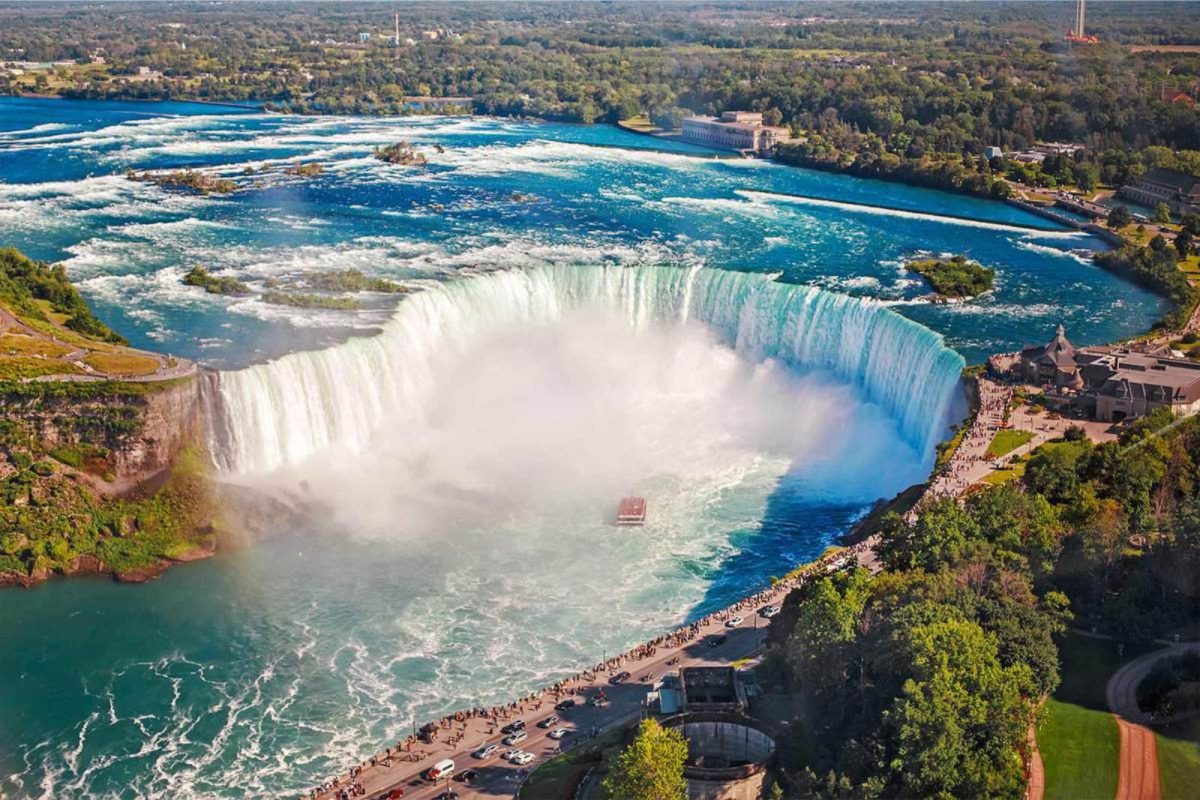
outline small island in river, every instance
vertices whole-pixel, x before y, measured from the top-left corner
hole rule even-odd
[[[939,298],[960,300],[975,297],[992,289],[994,285],[995,271],[959,255],[948,258],[935,258],[910,260],[906,264],[906,268],[923,276],[930,284]]]

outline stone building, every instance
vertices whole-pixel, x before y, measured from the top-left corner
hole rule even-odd
[[[713,147],[749,151],[759,154],[769,154],[776,144],[789,138],[788,128],[764,125],[762,113],[752,112],[726,111],[718,118],[697,116],[685,118],[682,122],[682,139],[688,142]]]
[[[1120,194],[1136,203],[1153,208],[1160,203],[1167,203],[1173,213],[1178,215],[1200,211],[1200,177],[1166,169],[1156,168],[1148,171],[1132,183],[1121,187]]]
[[[762,795],[764,780],[776,757],[776,739],[762,722],[736,713],[724,712],[683,713],[663,720],[663,726],[681,731],[688,744],[688,758],[684,771],[689,800],[758,800]]]

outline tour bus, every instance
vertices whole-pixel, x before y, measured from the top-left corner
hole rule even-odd
[[[445,776],[453,773],[455,769],[455,764],[453,760],[445,759],[436,763],[426,771],[425,776],[429,781],[436,781]]]

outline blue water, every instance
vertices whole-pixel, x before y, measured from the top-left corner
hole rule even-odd
[[[138,344],[242,371],[226,379],[227,399],[243,401],[240,462],[270,467],[269,488],[296,491],[300,480],[332,511],[305,529],[176,570],[143,587],[76,578],[0,595],[0,795],[44,798],[288,796],[448,709],[502,700],[727,602],[834,542],[869,502],[922,478],[929,466],[929,440],[961,361],[928,332],[890,316],[890,309],[929,328],[969,361],[1045,338],[1061,320],[1077,343],[1107,341],[1143,330],[1164,310],[1161,302],[1070,252],[1104,245],[1003,204],[751,161],[602,127],[454,118],[371,119],[290,117],[179,103],[99,103],[0,98],[0,243],[63,262],[102,317]],[[364,311],[289,310],[182,286],[180,276],[196,264],[259,286],[317,269],[358,268],[423,290],[409,301],[364,294]],[[901,260],[915,253],[964,253],[997,270],[997,289],[972,303],[934,307]],[[244,189],[229,197],[188,197],[124,179],[124,171],[198,166],[235,179]],[[633,535],[614,535],[602,511],[631,486],[651,499],[651,525]],[[369,150],[402,139],[415,143],[431,161],[425,170],[382,165]],[[277,165],[294,158],[324,163],[320,178],[284,177]],[[830,290],[781,290],[740,271]]]
[[[717,153],[625,132],[612,127],[437,118],[386,120],[266,115],[213,106],[0,99],[0,218],[5,240],[43,259],[64,260],[104,319],[122,328],[138,345],[153,346],[222,366],[238,366],[302,346],[318,346],[379,323],[387,314],[374,309],[352,314],[298,314],[250,301],[214,297],[178,284],[180,274],[196,263],[252,281],[314,269],[354,267],[398,278],[441,277],[457,269],[543,263],[669,263],[780,273],[783,279],[886,300],[900,312],[944,335],[969,361],[1045,337],[1061,321],[1080,344],[1107,341],[1145,329],[1164,309],[1158,298],[1101,271],[1069,251],[1104,247],[1102,242],[1000,203],[755,161],[720,159]],[[320,179],[264,178],[262,188],[227,197],[179,197],[119,177],[124,170],[212,166],[250,186],[256,179],[239,177],[246,166],[294,158],[321,161],[331,167]],[[969,306],[939,307],[916,301],[928,289],[900,265],[905,257],[921,251],[963,253],[998,271],[996,291]],[[1051,229],[1046,233],[794,202],[778,195],[801,195]],[[369,157],[370,148],[402,139],[445,148],[424,171],[384,165]],[[534,196],[532,202],[511,202],[513,192]]]

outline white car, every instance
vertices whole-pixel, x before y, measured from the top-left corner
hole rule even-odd
[[[765,618],[772,618],[780,613],[780,607],[774,604],[765,606],[758,611],[760,615]]]
[[[561,740],[570,733],[567,728],[559,727],[548,733],[548,738],[554,740]]]
[[[517,748],[513,748],[504,752],[502,758],[505,760],[511,761],[513,758],[523,752],[523,751]]]
[[[514,764],[521,766],[531,763],[534,759],[534,754],[526,751],[517,751],[509,760]]]
[[[495,744],[488,744],[473,752],[473,756],[478,759],[485,759],[489,758],[499,750],[499,746]]]
[[[527,739],[528,737],[527,733],[523,731],[518,731],[511,734],[503,739],[503,744],[507,746],[512,747],[521,743]]]
[[[740,626],[744,621],[741,616],[735,616],[726,621],[725,627],[730,628],[734,628]]]

